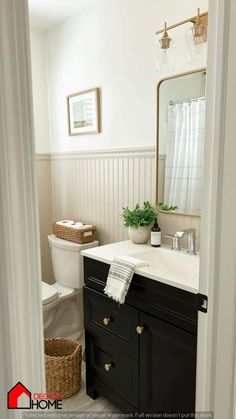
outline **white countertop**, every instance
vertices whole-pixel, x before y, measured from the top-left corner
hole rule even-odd
[[[147,261],[148,266],[144,266],[135,270],[135,273],[159,282],[194,293],[199,293],[199,256],[186,255],[186,251],[176,252],[165,246],[159,248],[155,248],[148,244],[143,245],[139,244],[135,244],[128,240],[127,240],[85,250],[81,252],[82,255],[108,264],[111,264],[114,258],[122,256],[132,256]]]

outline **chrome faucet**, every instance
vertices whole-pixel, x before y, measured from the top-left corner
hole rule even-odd
[[[195,245],[196,237],[196,230],[192,228],[188,229],[186,229],[179,231],[178,230],[175,234],[175,237],[182,238],[186,235],[187,237],[187,253],[191,255],[195,255],[196,253]]]
[[[172,250],[179,251],[181,250],[180,245],[180,238],[175,236],[175,235],[166,234],[165,237],[167,238],[171,238],[172,240]]]
[[[195,255],[196,253],[196,249],[195,245],[196,239],[196,230],[192,228],[188,229],[185,229],[178,231],[173,235],[166,235],[166,237],[171,238],[172,238],[172,249],[178,251],[180,251],[180,239],[184,237],[185,236],[187,236],[187,253],[191,255]]]

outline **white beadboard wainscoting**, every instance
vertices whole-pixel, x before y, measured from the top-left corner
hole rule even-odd
[[[84,153],[56,154],[51,155],[53,201],[53,216],[55,220],[59,219],[68,218],[76,219],[88,223],[92,223],[96,225],[98,229],[98,238],[101,244],[109,243],[122,240],[127,239],[127,230],[123,227],[123,223],[121,218],[122,208],[126,206],[132,207],[138,202],[143,202],[147,200],[154,202],[155,190],[155,162],[154,149],[147,148],[143,149],[121,150]]]
[[[50,283],[52,276],[50,254],[47,244],[46,236],[51,233],[51,225],[52,221],[66,218],[80,220],[86,223],[94,223],[98,229],[98,239],[101,245],[127,239],[128,235],[121,218],[122,208],[126,206],[133,207],[138,202],[142,203],[146,200],[155,203],[155,150],[152,146],[144,148],[107,150],[90,152],[52,153],[49,159],[48,155],[39,155],[37,159],[39,190],[42,265],[43,279]],[[166,243],[165,233],[172,233],[181,228],[194,227],[197,231],[197,248],[199,248],[199,242],[200,218],[181,215],[159,214],[159,220],[162,231],[163,239]]]

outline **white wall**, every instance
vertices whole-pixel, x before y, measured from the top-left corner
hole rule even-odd
[[[35,131],[36,153],[50,153],[49,121],[48,93],[47,78],[47,69],[46,46],[45,33],[39,30],[31,29],[30,37],[31,43],[31,52],[32,72],[33,94],[33,99],[34,121]]]
[[[155,44],[156,40],[155,31],[162,26],[165,18],[170,24],[195,14],[198,5],[203,10],[207,10],[207,0],[182,0],[178,2],[151,0],[96,0],[98,1],[82,12],[56,26],[46,33],[46,43],[48,58],[48,73],[51,121],[51,152],[62,151],[116,148],[155,145],[156,118],[155,88],[159,79],[163,77],[157,74],[155,70]],[[96,86],[100,87],[102,95],[102,133],[98,135],[68,137],[67,130],[67,118],[66,95]],[[186,61],[187,54],[185,44],[183,31],[187,31],[185,27],[171,33],[176,39],[178,49],[176,71],[181,72],[192,68]]]

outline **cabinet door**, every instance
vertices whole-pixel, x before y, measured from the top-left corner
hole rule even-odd
[[[140,324],[144,326],[140,339],[140,404],[141,411],[148,412],[194,412],[195,408],[195,391],[196,369],[196,336],[166,322],[142,313],[140,316]]]

